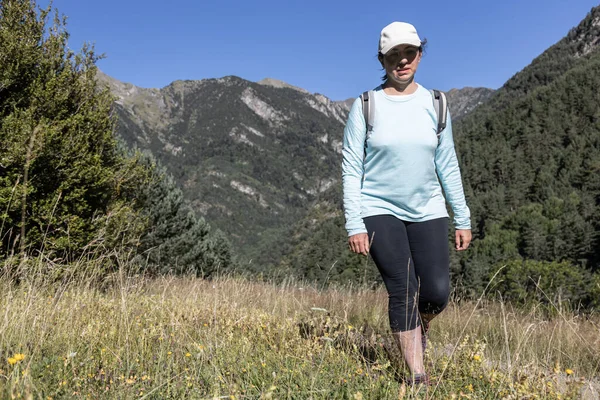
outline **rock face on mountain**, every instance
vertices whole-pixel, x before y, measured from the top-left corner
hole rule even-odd
[[[251,255],[262,250],[261,243],[270,243],[274,237],[280,236],[283,229],[294,223],[306,213],[309,205],[331,186],[339,184],[343,126],[347,113],[345,108],[321,95],[315,95],[275,80],[266,80],[259,83],[250,82],[234,76],[198,81],[177,81],[161,89],[145,89],[117,81],[100,73],[100,79],[108,85],[117,98],[115,106],[119,118],[118,133],[129,145],[148,150],[163,164],[179,183],[197,212],[202,214],[213,226],[225,231],[242,254]]]
[[[461,89],[452,89],[446,92],[449,106],[454,121],[461,119],[492,96],[495,91],[492,89],[479,87],[479,88],[466,87]]]
[[[271,78],[266,78],[256,83],[261,84],[267,86],[271,86],[277,88],[288,88],[292,89],[297,90],[303,93],[308,94],[309,92],[304,89],[291,85],[283,81]]]
[[[353,104],[356,99],[354,98],[348,98],[348,99],[341,101],[336,101],[336,103],[343,107],[348,113]]]

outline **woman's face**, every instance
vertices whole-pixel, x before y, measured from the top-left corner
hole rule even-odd
[[[422,55],[418,47],[411,45],[402,44],[393,48],[383,56],[382,64],[389,79],[402,84],[408,83],[413,80],[415,74]]]

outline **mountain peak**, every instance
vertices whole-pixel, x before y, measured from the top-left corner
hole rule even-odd
[[[158,89],[147,89],[139,87],[130,83],[120,81],[104,73],[98,68],[96,75],[99,83],[108,86],[111,91],[118,99],[117,101],[121,104],[127,99],[140,94],[141,93],[156,91]]]
[[[495,90],[489,88],[479,87],[465,87],[460,89],[451,89],[446,92],[448,100],[448,103],[452,112],[452,116],[453,120],[458,120],[466,115],[478,106],[484,103],[489,98],[492,96]]]
[[[600,6],[593,8],[583,21],[577,26],[572,29],[567,36],[566,40],[578,44],[577,49],[576,56],[584,56],[590,53],[600,47]]]
[[[283,81],[277,79],[271,78],[265,78],[258,82],[257,83],[262,85],[275,87],[276,88],[287,88],[299,91],[303,93],[309,93],[307,90],[291,85]]]

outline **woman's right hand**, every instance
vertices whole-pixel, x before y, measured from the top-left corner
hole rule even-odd
[[[369,252],[369,239],[367,233],[360,233],[349,237],[349,246],[351,251],[355,253],[360,254],[367,255]]]

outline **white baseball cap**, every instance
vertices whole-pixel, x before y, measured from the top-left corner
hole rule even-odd
[[[393,22],[382,29],[379,42],[379,52],[385,55],[390,50],[394,47],[401,44],[407,44],[419,47],[423,44],[414,26],[408,23],[402,22]]]

